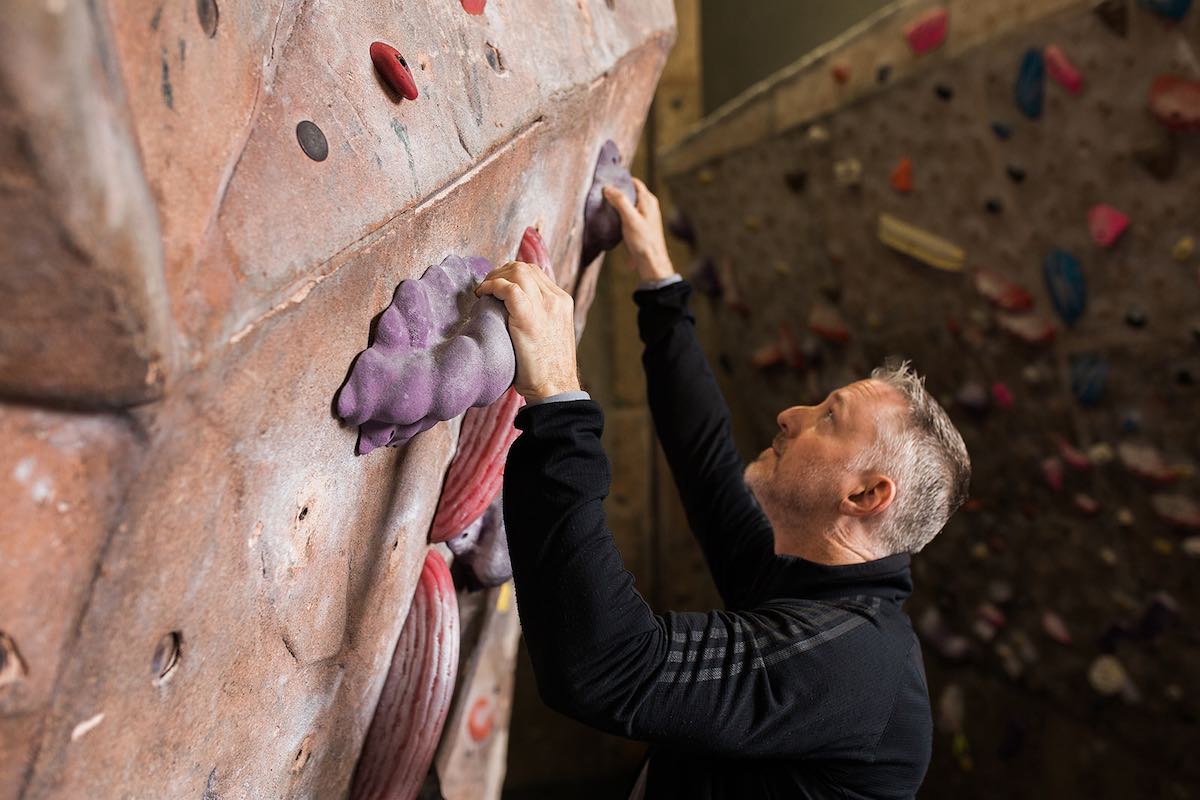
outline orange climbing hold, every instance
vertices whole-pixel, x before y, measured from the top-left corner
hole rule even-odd
[[[468,14],[475,15],[483,15],[487,0],[461,0],[461,4],[463,8]]]
[[[913,189],[913,169],[911,159],[904,156],[891,173],[890,181],[893,189],[900,193],[910,193]]]

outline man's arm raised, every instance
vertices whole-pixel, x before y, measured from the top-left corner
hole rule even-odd
[[[633,295],[639,306],[639,330],[645,346],[643,362],[647,378],[648,399],[657,432],[681,496],[693,532],[702,548],[718,589],[729,609],[748,608],[758,600],[756,588],[765,578],[775,554],[771,526],[743,482],[744,465],[732,439],[730,413],[695,333],[695,320],[689,307],[690,285],[685,282],[671,283],[665,279],[675,274],[667,253],[658,201],[642,182],[635,179],[639,204],[635,208],[621,192],[606,190],[605,196],[621,216],[625,243],[644,287]]]

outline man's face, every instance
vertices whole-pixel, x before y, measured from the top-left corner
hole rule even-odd
[[[841,499],[858,490],[861,477],[849,469],[858,454],[874,443],[879,426],[894,423],[892,415],[902,412],[906,406],[900,393],[885,383],[872,380],[863,380],[835,390],[818,406],[796,406],[783,410],[776,418],[780,429],[771,447],[766,449],[745,470],[746,483],[772,518],[779,521],[828,518],[837,512]]]

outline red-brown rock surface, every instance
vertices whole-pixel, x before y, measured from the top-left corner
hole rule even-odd
[[[406,3],[402,14],[382,0],[320,6],[289,0],[166,4],[149,0],[101,0],[89,14],[68,4],[15,0],[0,27],[1,236],[11,257],[0,278],[6,309],[0,336],[0,477],[7,518],[0,542],[0,640],[20,657],[0,674],[0,797],[339,797],[346,792],[419,572],[444,473],[457,444],[458,421],[439,424],[401,448],[365,460],[353,456],[354,431],[333,419],[331,400],[396,284],[456,251],[503,261],[532,223],[546,236],[560,286],[576,287],[584,202],[599,145],[610,138],[631,155],[674,29],[668,0],[616,4],[507,0],[474,17],[454,2]],[[419,101],[395,103],[368,56],[373,41],[387,41],[403,53],[421,90]],[[297,144],[297,125],[306,120],[321,129],[328,157],[315,162]],[[585,282],[576,307],[582,324],[595,283]],[[179,643],[172,667],[162,643]]]

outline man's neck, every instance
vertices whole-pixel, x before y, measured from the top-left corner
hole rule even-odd
[[[788,530],[774,525],[775,529],[775,549],[777,554],[796,556],[810,562],[828,565],[847,565],[867,562],[879,558],[871,550],[862,546],[859,539],[838,526],[822,531],[806,531]]]

